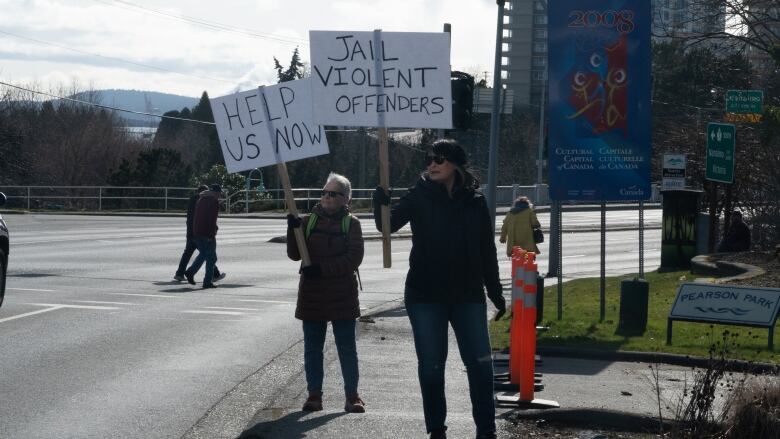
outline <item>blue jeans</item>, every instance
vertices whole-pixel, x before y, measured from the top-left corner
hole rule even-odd
[[[479,434],[495,431],[495,409],[493,389],[494,377],[490,342],[487,323],[487,309],[485,303],[407,303],[406,308],[411,323],[418,360],[418,372],[422,396],[425,421],[428,432],[444,427],[446,419],[445,376],[445,365],[448,352],[448,323],[453,327],[462,360],[466,366],[473,417]]]
[[[204,276],[203,286],[211,284],[213,280],[214,268],[217,260],[216,247],[216,239],[196,237],[194,240],[199,253],[191,265],[186,272],[189,276],[194,276],[199,270],[203,264],[204,260],[206,263],[206,272]]]
[[[356,344],[356,320],[333,320],[332,326],[343,378],[345,395],[349,396],[357,393],[359,377]],[[327,321],[303,321],[304,343],[304,360],[308,392],[321,392],[324,374],[323,369],[323,352],[327,329]]]
[[[185,248],[180,259],[179,265],[176,271],[175,276],[183,276],[187,268],[187,264],[188,264],[197,247],[194,240],[191,236],[187,236]],[[218,276],[220,272],[217,266],[215,264],[214,269],[214,276]]]

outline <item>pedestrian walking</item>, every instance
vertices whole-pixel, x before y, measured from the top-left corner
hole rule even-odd
[[[541,227],[534,210],[532,204],[528,198],[524,196],[520,196],[515,200],[511,209],[504,218],[500,236],[500,243],[507,243],[506,250],[507,257],[511,257],[513,247],[518,246],[525,250],[539,254],[539,249],[534,239],[534,234],[533,230]]]
[[[216,245],[216,235],[218,230],[217,221],[219,209],[219,197],[221,193],[221,186],[217,184],[212,184],[207,191],[201,192],[195,206],[193,218],[193,237],[198,251],[198,255],[190,266],[185,272],[185,277],[190,284],[195,285],[194,275],[199,271],[205,260],[206,268],[203,283],[203,289],[217,288],[213,282],[214,268],[217,260]]]
[[[303,227],[311,264],[300,269],[301,273],[295,317],[302,320],[304,339],[304,362],[308,393],[308,397],[303,406],[303,411],[318,411],[323,409],[323,353],[328,321],[332,326],[344,383],[345,400],[345,411],[352,413],[364,413],[365,405],[358,393],[359,376],[356,343],[356,320],[360,315],[356,271],[363,260],[364,248],[361,225],[358,219],[350,213],[348,206],[351,199],[351,182],[343,176],[331,172],[322,191],[320,202],[313,208],[311,214],[300,218],[288,215],[287,252],[290,259],[297,261],[301,259],[294,235],[294,228]]]
[[[484,196],[476,190],[479,184],[469,169],[465,151],[456,141],[444,139],[434,142],[425,160],[426,168],[417,184],[391,208],[391,231],[395,232],[406,224],[411,223],[412,245],[405,288],[405,305],[412,328],[418,363],[418,370],[426,428],[431,438],[446,438],[445,366],[448,347],[448,325],[452,326],[467,373],[473,414],[478,439],[496,438],[495,411],[493,389],[493,369],[487,321],[486,288],[488,297],[498,310],[497,319],[505,312],[505,303],[500,282],[493,226]],[[377,229],[381,229],[380,206],[390,204],[390,195],[378,186],[374,193],[374,215]]]
[[[188,264],[192,256],[197,248],[195,242],[193,235],[193,222],[196,203],[199,198],[201,193],[208,190],[208,186],[201,184],[197,189],[196,193],[189,198],[187,206],[186,223],[186,238],[185,247],[180,260],[174,279],[181,282],[185,280],[185,272]],[[221,273],[215,264],[214,269],[213,281],[217,281],[226,277],[226,273]]]

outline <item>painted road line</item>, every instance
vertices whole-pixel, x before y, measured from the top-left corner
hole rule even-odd
[[[587,257],[588,255],[583,254],[581,255],[575,255],[567,256],[563,256],[562,259],[573,258],[578,258]]]
[[[142,304],[135,303],[121,302],[101,301],[79,300],[74,300],[71,302],[82,303],[100,304],[111,305],[117,305],[138,306]]]
[[[117,310],[122,308],[115,307],[99,306],[81,305],[59,304],[35,303],[27,303],[27,305],[53,307],[63,308],[76,309],[103,310]]]
[[[203,307],[206,309],[224,310],[243,311],[259,311],[259,309],[253,308],[244,308],[224,307]]]
[[[35,303],[26,303],[23,305],[40,306],[46,307],[44,309],[0,319],[0,323],[47,312],[62,309],[78,309],[101,310],[117,310],[122,308],[98,306],[85,306],[79,305],[57,304]]]
[[[293,305],[297,302],[285,301],[265,300],[249,299],[241,299],[240,302],[244,302],[265,303],[284,304]]]
[[[20,288],[16,288],[9,287],[5,288],[8,290],[23,291],[42,292],[55,292],[58,290],[42,289],[36,289]]]
[[[30,316],[60,309],[62,307],[56,306],[51,307],[31,312],[17,315],[1,319],[0,318],[0,323],[1,323],[21,318]]]
[[[166,295],[156,294],[150,294],[128,293],[124,293],[106,292],[105,294],[119,295],[130,296],[149,297],[160,298],[182,298],[179,296]]]
[[[186,310],[180,312],[184,313],[199,314],[207,314],[224,315],[239,316],[245,314],[242,312],[224,311],[208,310]]]

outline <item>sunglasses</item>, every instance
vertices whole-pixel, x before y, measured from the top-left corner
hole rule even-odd
[[[322,198],[323,197],[328,196],[332,198],[334,198],[338,196],[344,196],[344,194],[340,192],[323,190],[321,193]]]
[[[433,161],[434,162],[438,165],[439,165],[443,164],[446,159],[445,157],[438,155],[434,156],[430,155],[425,157],[424,163],[426,167],[430,165]]]

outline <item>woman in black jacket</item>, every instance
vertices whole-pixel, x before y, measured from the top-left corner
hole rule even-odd
[[[485,292],[498,310],[497,318],[506,311],[500,282],[493,226],[483,194],[476,191],[478,183],[467,167],[466,153],[454,140],[440,140],[434,143],[426,161],[426,169],[418,183],[391,208],[391,231],[395,232],[409,222],[412,230],[412,246],[405,288],[405,304],[413,331],[426,426],[431,438],[446,438],[446,404],[444,390],[444,369],[447,355],[449,323],[454,330],[463,362],[466,367],[478,438],[496,438],[492,357],[487,325]],[[381,229],[380,205],[390,203],[389,195],[379,186],[374,193],[374,212],[377,228]]]

